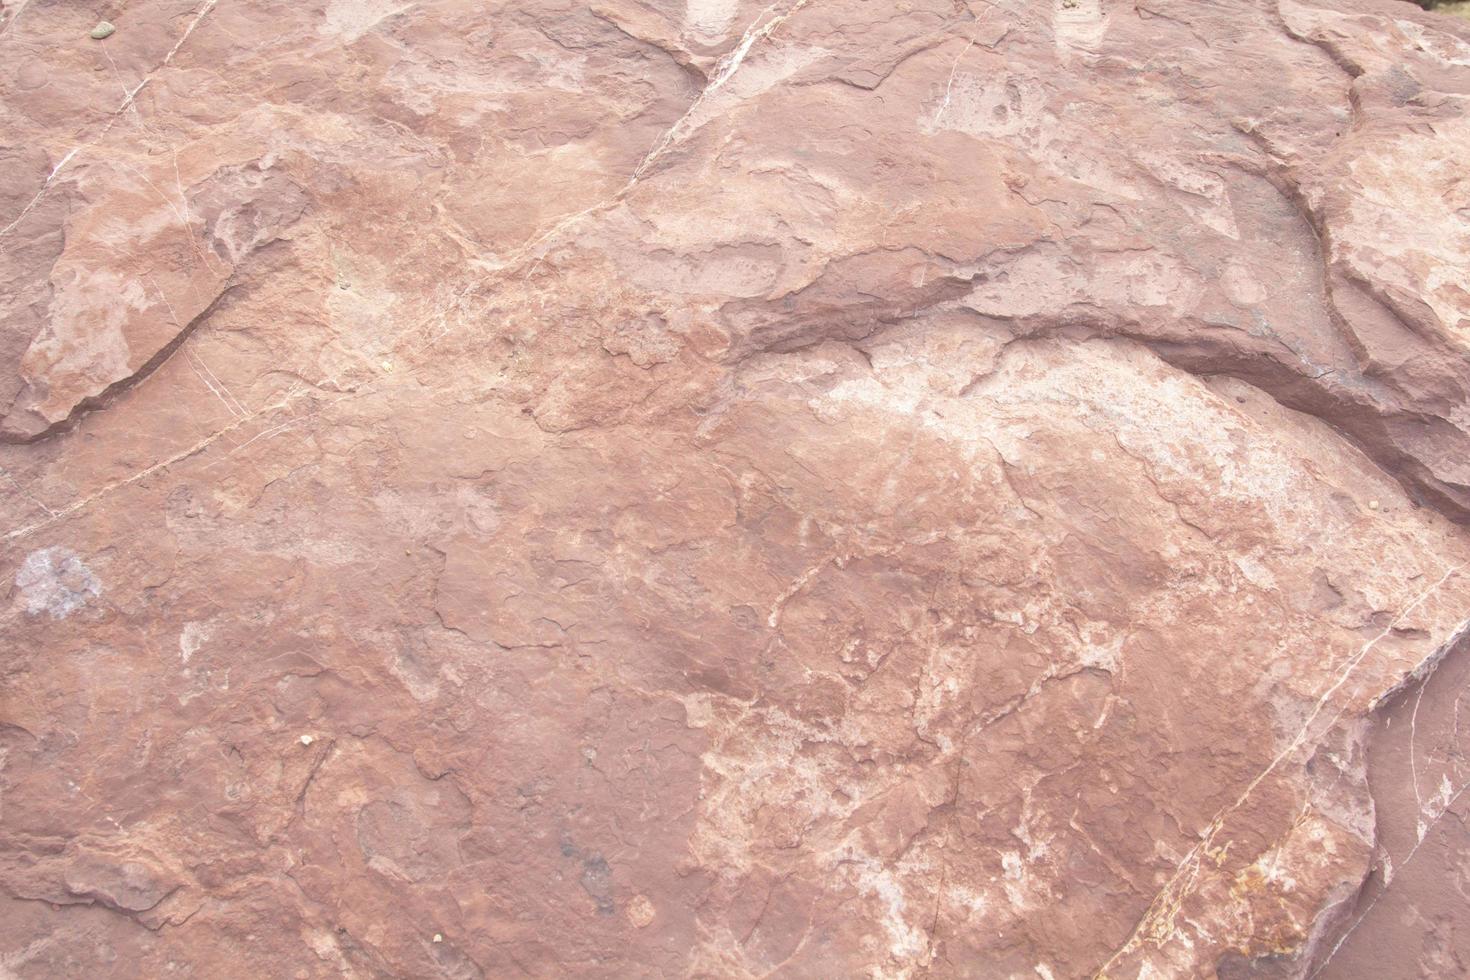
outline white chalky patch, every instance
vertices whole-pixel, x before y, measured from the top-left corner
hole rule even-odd
[[[356,41],[383,21],[411,9],[413,4],[399,4],[389,0],[333,0],[327,8],[324,20],[317,30],[320,35],[340,37],[344,43],[350,44]]]
[[[70,550],[58,546],[35,551],[27,557],[16,574],[15,584],[19,590],[26,612],[35,615],[46,611],[54,619],[65,618],[101,593],[101,585],[94,573]]]
[[[209,637],[210,629],[205,623],[191,621],[184,624],[179,637],[179,644],[181,659],[186,665],[193,655]]]
[[[728,30],[737,12],[738,4],[735,0],[686,0],[686,22],[691,32],[704,39],[717,40],[723,38]]]
[[[1099,48],[1107,32],[1110,18],[1106,14],[1102,0],[1056,0],[1053,19],[1056,44],[1064,61],[1068,60],[1073,49],[1091,53]]]

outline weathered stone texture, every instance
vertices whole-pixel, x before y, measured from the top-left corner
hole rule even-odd
[[[1470,590],[1470,29],[1397,0],[776,0],[534,0],[122,0],[104,5],[6,0],[0,30],[0,976],[23,977],[1179,977],[1449,977],[1470,973],[1466,739],[1459,725]]]

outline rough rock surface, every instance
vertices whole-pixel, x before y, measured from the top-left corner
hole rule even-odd
[[[1391,0],[756,0],[418,0],[5,0],[0,42],[0,975],[22,977],[1395,977],[1464,975],[1470,964],[1466,743],[1458,724],[1470,607],[1470,26]]]

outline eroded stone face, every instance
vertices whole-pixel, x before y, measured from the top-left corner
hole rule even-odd
[[[9,3],[0,26],[0,396],[4,694],[0,706],[0,965],[17,976],[373,976],[1008,977],[1382,976],[1389,945],[1428,975],[1463,967],[1458,916],[1465,770],[1454,685],[1470,615],[1463,192],[1470,33],[1404,3],[1158,4],[698,0],[685,4],[139,3],[107,12],[115,33],[94,41],[97,12]]]

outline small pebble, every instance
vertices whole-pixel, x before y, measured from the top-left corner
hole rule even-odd
[[[443,938],[442,934],[436,933],[432,938],[433,943],[443,943]]]
[[[386,372],[390,372],[394,369],[392,363],[388,361],[384,361],[381,365],[382,369]]]
[[[1380,508],[1380,504],[1378,500],[1371,500],[1367,503],[1370,510],[1376,511]]]
[[[90,32],[89,35],[93,40],[102,40],[108,38],[114,33],[116,29],[114,25],[104,20],[99,22]]]
[[[302,734],[299,739],[301,745],[306,746],[310,746],[314,740],[313,736],[306,734]]]
[[[631,923],[637,928],[641,929],[646,927],[652,923],[656,916],[656,909],[646,896],[640,894],[634,896],[627,908],[626,914]]]

